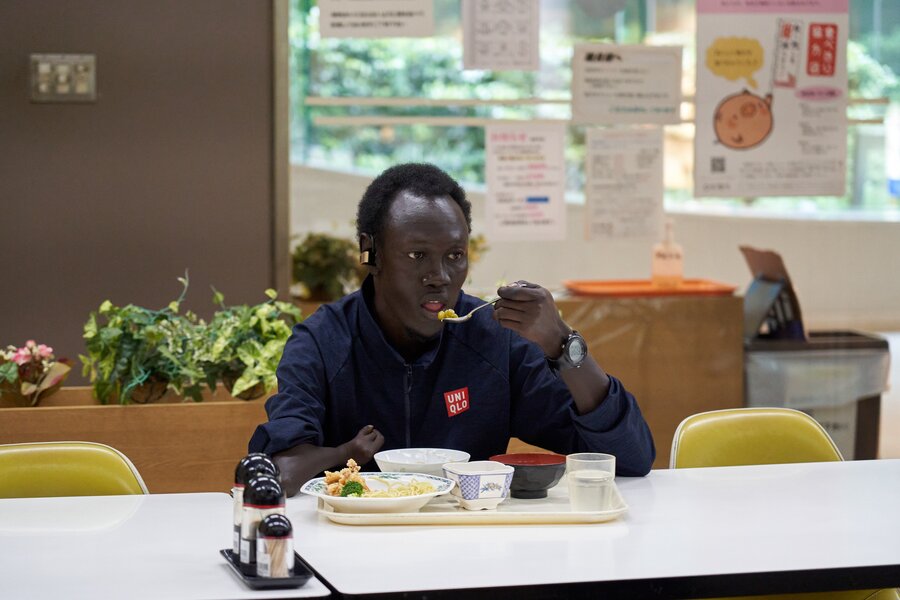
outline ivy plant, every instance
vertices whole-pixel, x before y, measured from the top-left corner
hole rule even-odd
[[[178,311],[188,289],[188,278],[178,278],[183,286],[181,295],[162,309],[154,310],[131,304],[119,307],[108,300],[103,301],[98,310],[90,313],[83,332],[87,354],[78,356],[83,364],[83,375],[90,378],[96,398],[104,404],[117,399],[120,404],[151,401],[162,395],[168,386],[199,401],[199,385],[204,378],[196,359],[196,353],[190,350],[197,319],[192,313],[180,315]]]
[[[221,379],[226,388],[233,396],[246,399],[257,397],[277,387],[276,370],[293,325],[303,320],[300,309],[291,303],[277,300],[277,292],[272,289],[265,290],[269,300],[253,306],[243,305],[225,306],[223,294],[214,289],[213,303],[219,307],[206,329],[206,341],[200,357],[201,365],[210,380]]]

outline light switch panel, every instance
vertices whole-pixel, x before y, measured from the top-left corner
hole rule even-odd
[[[32,102],[96,102],[96,57],[92,54],[30,54],[30,97]]]

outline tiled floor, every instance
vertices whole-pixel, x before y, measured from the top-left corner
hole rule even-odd
[[[881,411],[881,422],[879,438],[879,458],[900,458],[900,332],[880,333],[887,338],[890,346],[891,362],[889,381],[889,389],[882,394]]]

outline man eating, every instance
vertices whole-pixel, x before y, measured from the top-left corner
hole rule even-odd
[[[474,461],[505,452],[511,436],[562,454],[591,451],[615,454],[618,475],[646,475],[656,455],[652,436],[633,396],[590,357],[584,339],[564,323],[548,290],[524,280],[498,288],[496,305],[477,312],[465,323],[443,322],[437,313],[451,309],[461,317],[485,302],[461,292],[468,273],[467,251],[472,208],[459,184],[437,167],[425,164],[404,164],[389,168],[369,185],[358,206],[357,222],[360,258],[368,273],[360,289],[318,310],[293,330],[278,368],[279,391],[265,403],[269,421],[259,426],[250,440],[249,451],[270,453],[281,470],[285,491],[293,496],[303,483],[324,470],[342,466],[351,458],[369,471],[374,454],[382,448],[438,447],[465,450]]]

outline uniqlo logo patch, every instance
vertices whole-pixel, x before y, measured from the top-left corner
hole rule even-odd
[[[466,387],[457,390],[449,391],[444,393],[444,398],[447,410],[448,416],[453,417],[469,409],[471,404],[469,394],[469,389]]]

